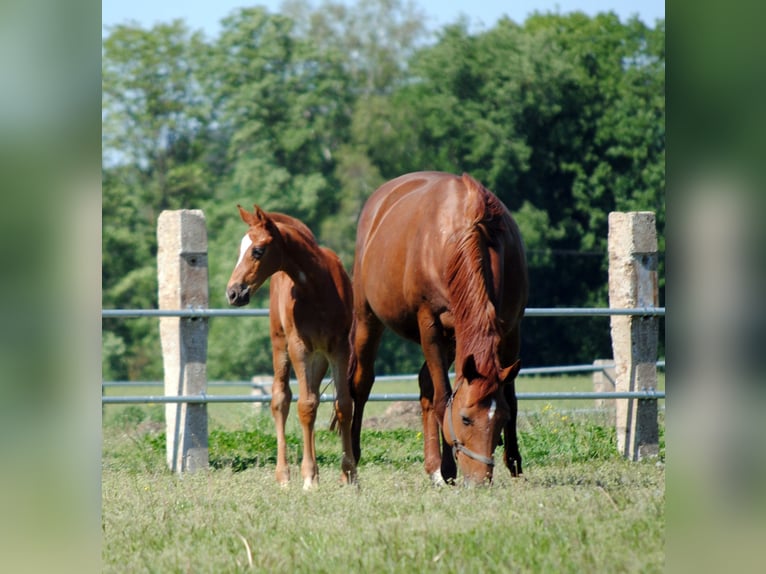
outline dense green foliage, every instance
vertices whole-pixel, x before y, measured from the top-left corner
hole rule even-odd
[[[108,308],[156,308],[156,220],[161,209],[203,208],[208,224],[211,307],[226,307],[223,293],[244,229],[235,209],[237,202],[285,212],[303,219],[323,243],[337,251],[350,272],[357,216],[366,197],[382,182],[406,172],[427,169],[472,173],[507,204],[518,220],[528,248],[532,307],[607,305],[607,216],[610,210],[648,209],[657,213],[660,250],[664,252],[665,84],[664,20],[650,27],[635,19],[623,23],[613,14],[538,14],[519,24],[505,18],[488,30],[473,33],[463,21],[429,34],[417,9],[398,0],[360,0],[354,8],[326,0],[319,10],[300,0],[285,4],[284,14],[272,14],[261,8],[243,8],[224,20],[220,37],[208,40],[179,21],[151,27],[117,26],[103,40],[103,307]],[[609,328],[604,319],[527,319],[521,356],[525,365],[576,363],[610,356]],[[271,371],[267,323],[260,319],[213,319],[210,326],[208,375],[214,379],[237,379]],[[152,379],[162,375],[156,320],[103,321],[104,379]],[[418,347],[387,335],[376,368],[382,373],[415,372],[422,360]],[[250,305],[266,307],[267,289],[262,289]],[[664,292],[664,259],[660,257],[660,288]]]

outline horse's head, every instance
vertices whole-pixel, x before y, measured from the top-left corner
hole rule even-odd
[[[241,218],[249,227],[248,231],[242,239],[240,246],[239,258],[228,282],[226,291],[227,299],[230,305],[241,306],[246,305],[250,299],[250,294],[256,291],[268,277],[280,269],[282,262],[282,238],[273,220],[260,208],[256,205],[252,214],[248,212],[238,205]]]
[[[463,362],[462,369],[458,370],[455,389],[445,411],[443,427],[447,443],[451,446],[461,472],[467,484],[481,484],[492,480],[494,464],[493,454],[501,439],[501,433],[510,416],[510,409],[503,392],[504,385],[514,380],[519,371],[520,364],[518,360],[510,366],[502,369],[494,368],[488,373],[479,373],[473,355],[469,355]]]

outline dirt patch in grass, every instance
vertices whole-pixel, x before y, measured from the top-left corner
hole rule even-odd
[[[391,404],[382,415],[377,416],[365,417],[363,421],[363,428],[367,429],[384,430],[405,428],[406,429],[420,429],[422,426],[422,410],[419,402],[413,401],[398,401]]]

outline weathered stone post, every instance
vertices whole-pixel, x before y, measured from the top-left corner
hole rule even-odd
[[[179,310],[191,307],[208,308],[208,280],[207,239],[204,213],[199,210],[162,211],[158,219],[158,284],[160,309]],[[164,370],[164,390],[166,396],[198,395],[206,391],[207,318],[160,317],[160,330]],[[170,469],[175,472],[194,471],[208,468],[207,404],[167,403],[166,409],[167,462]]]
[[[611,212],[608,219],[609,283],[609,305],[613,308],[658,307],[657,264],[658,260],[655,215],[651,212]],[[656,365],[658,338],[658,317],[611,316],[612,349],[615,362],[616,391],[655,390],[657,385]],[[634,460],[657,455],[659,450],[659,437],[656,400],[642,399],[616,399],[616,428],[618,447],[625,457]]]
[[[594,361],[594,367],[600,368],[593,371],[593,389],[595,393],[608,392],[615,392],[615,374],[614,361],[607,359],[598,359]],[[616,408],[615,399],[595,398],[595,408],[603,408],[611,410]]]

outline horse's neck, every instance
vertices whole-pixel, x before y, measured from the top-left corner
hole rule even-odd
[[[278,224],[283,240],[285,249],[283,255],[283,271],[298,285],[306,284],[309,280],[318,278],[323,272],[321,250],[317,243],[309,240],[297,229],[287,224]]]
[[[473,354],[480,372],[485,372],[488,367],[494,365],[500,336],[499,335],[497,311],[491,297],[494,287],[486,282],[487,274],[483,266],[489,264],[482,248],[479,229],[473,229],[460,244],[460,253],[455,254],[449,264],[449,286],[453,315],[455,319],[456,363],[460,364],[469,355]]]

